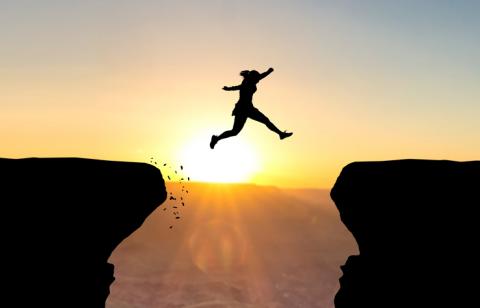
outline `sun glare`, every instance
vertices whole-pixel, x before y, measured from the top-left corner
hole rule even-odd
[[[198,138],[192,139],[190,143],[185,146],[181,155],[181,163],[185,166],[187,174],[191,177],[192,181],[233,183],[231,182],[248,182],[259,168],[259,160],[253,148],[245,141],[238,137],[220,141],[213,150],[209,148],[209,140],[203,136]]]

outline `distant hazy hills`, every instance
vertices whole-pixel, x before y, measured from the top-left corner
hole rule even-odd
[[[167,189],[172,196],[150,216],[142,227],[116,249],[110,260],[115,266],[116,281],[111,287],[111,294],[107,302],[107,307],[318,307],[326,308],[333,307],[333,299],[338,288],[338,279],[341,274],[340,267],[349,255],[356,253],[357,248],[353,238],[341,222],[336,208],[330,199],[328,190],[302,189],[281,189],[254,185],[222,184],[167,184]]]

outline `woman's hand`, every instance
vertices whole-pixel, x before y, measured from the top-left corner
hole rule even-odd
[[[268,70],[269,74],[270,73],[274,71],[274,69],[270,67]]]
[[[224,86],[222,89],[226,91],[230,90],[229,89],[229,87],[228,86]]]

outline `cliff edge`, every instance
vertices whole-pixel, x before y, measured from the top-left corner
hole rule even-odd
[[[359,246],[359,255],[349,257],[342,269],[343,275],[340,279],[340,288],[335,299],[335,308],[366,307],[468,307],[478,303],[474,281],[478,276],[478,236],[477,227],[479,219],[477,212],[480,202],[480,162],[464,162],[417,160],[400,160],[396,161],[352,163],[343,169],[332,190],[331,195],[347,228],[351,231]]]
[[[73,158],[29,158],[25,159],[0,159],[0,198],[2,246],[0,257],[2,268],[2,301],[13,307],[104,307],[110,284],[114,281],[113,266],[106,261],[117,245],[143,224],[144,220],[166,199],[165,185],[160,171],[151,165],[140,163],[118,162]]]

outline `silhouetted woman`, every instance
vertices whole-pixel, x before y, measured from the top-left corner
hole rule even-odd
[[[225,86],[224,85],[223,90],[228,91],[240,90],[239,100],[236,104],[232,114],[235,118],[232,129],[224,132],[218,136],[214,135],[211,138],[210,147],[213,149],[218,141],[229,137],[236,136],[242,129],[247,119],[250,118],[266,125],[269,129],[278,134],[280,139],[286,138],[294,134],[290,132],[282,132],[261,112],[253,106],[252,98],[257,89],[256,84],[262,79],[269,75],[273,70],[273,68],[269,68],[266,72],[260,74],[258,71],[254,70],[249,71],[247,70],[242,71],[240,74],[244,79],[240,85],[231,87]]]

